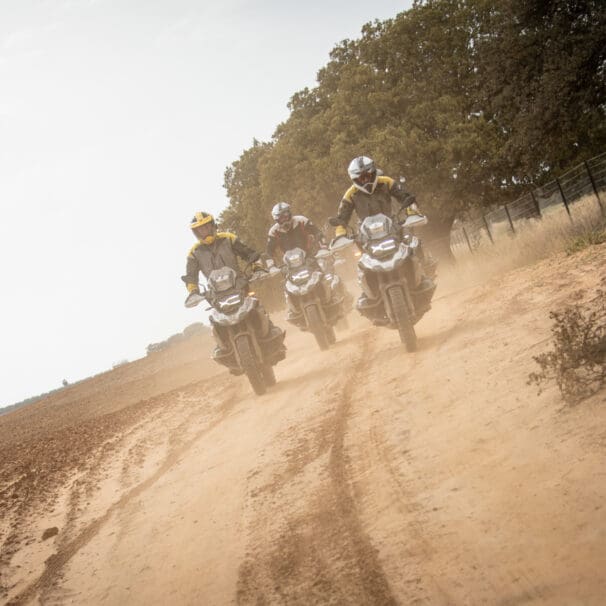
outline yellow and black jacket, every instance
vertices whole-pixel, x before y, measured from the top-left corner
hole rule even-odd
[[[198,291],[199,271],[207,278],[213,270],[227,266],[232,268],[239,274],[241,273],[238,264],[238,257],[249,263],[256,261],[261,255],[243,243],[233,234],[229,232],[218,232],[214,241],[210,246],[199,241],[191,248],[187,257],[186,268],[186,273],[181,279],[185,282],[188,292]]]
[[[340,203],[337,216],[346,226],[349,222],[354,209],[360,221],[371,215],[382,213],[390,217],[393,215],[392,201],[398,202],[404,208],[416,202],[415,196],[404,189],[400,183],[387,176],[379,176],[374,192],[370,194],[364,193],[353,185],[348,189]]]

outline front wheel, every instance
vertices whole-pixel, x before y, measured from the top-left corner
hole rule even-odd
[[[310,331],[314,336],[321,351],[328,350],[330,343],[326,329],[322,320],[317,306],[314,305],[307,308],[305,312],[307,317],[308,326]]]
[[[263,395],[266,391],[266,381],[261,366],[258,362],[251,347],[250,341],[248,337],[243,335],[236,338],[235,346],[238,352],[241,364],[244,371],[256,395]]]
[[[276,379],[273,366],[269,364],[264,364],[262,367],[262,371],[263,377],[265,381],[266,386],[274,386],[276,383]]]
[[[346,315],[343,316],[343,317],[339,319],[335,327],[339,330],[345,330],[349,329],[349,323],[348,319]]]
[[[401,342],[404,343],[407,351],[412,352],[417,349],[417,339],[413,324],[406,303],[403,290],[399,287],[389,289],[388,294],[392,311],[397,324]]]

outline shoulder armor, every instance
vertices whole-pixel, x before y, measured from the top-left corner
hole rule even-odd
[[[389,189],[390,189],[394,186],[393,185],[395,182],[393,178],[386,176],[382,175],[377,178],[377,184],[387,184]]]
[[[221,239],[229,239],[232,243],[237,239],[236,235],[230,232],[219,232],[216,234],[216,238]]]
[[[349,203],[353,203],[353,195],[358,191],[356,187],[353,185],[349,187],[349,188],[346,192],[343,197],[343,200]]]
[[[269,230],[268,235],[268,237],[272,237],[273,238],[277,237],[277,236],[279,232],[279,225],[278,223],[274,223]]]
[[[296,227],[302,224],[302,225],[306,226],[309,221],[310,220],[306,217],[301,215],[294,215],[293,218],[293,227]]]

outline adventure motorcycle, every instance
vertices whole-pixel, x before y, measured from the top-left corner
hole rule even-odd
[[[295,248],[287,251],[283,256],[285,279],[285,293],[295,314],[289,314],[287,320],[302,330],[312,332],[320,349],[325,350],[336,341],[334,326],[345,314],[344,304],[345,292],[339,276],[334,272],[334,257],[328,249],[320,249],[314,257],[308,257],[303,249]]]
[[[208,288],[204,290],[200,298],[193,301],[190,306],[196,305],[204,298],[211,304],[209,318],[218,341],[224,346],[216,348],[213,357],[216,362],[225,366],[235,375],[246,374],[255,393],[261,395],[265,393],[267,387],[273,386],[276,382],[273,366],[285,358],[284,332],[278,329],[271,330],[269,319],[264,312],[258,314],[259,300],[248,291],[248,279],[237,275],[236,271],[228,266],[212,271],[208,278]],[[268,335],[263,339],[260,335]],[[258,277],[253,274],[250,278]]]
[[[414,326],[431,307],[430,302],[436,287],[434,282],[424,277],[420,255],[420,244],[417,237],[410,233],[411,229],[428,223],[426,217],[419,215],[410,215],[400,224],[383,214],[377,214],[365,218],[359,229],[359,233],[351,238],[341,237],[331,242],[331,249],[341,249],[354,243],[358,245],[362,253],[358,263],[360,281],[367,296],[359,299],[357,305],[358,310],[364,315],[371,318],[375,324],[398,329],[401,340],[406,346],[407,351],[414,351],[418,345]],[[340,225],[339,219],[332,219],[331,224]],[[435,273],[435,262],[432,258],[433,269]]]

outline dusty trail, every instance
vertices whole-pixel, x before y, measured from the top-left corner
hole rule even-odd
[[[418,326],[420,351],[405,354],[394,332],[377,330],[354,318],[331,352],[317,352],[309,336],[288,331],[289,355],[277,368],[278,384],[263,398],[254,397],[244,379],[231,377],[202,361],[193,365],[190,350],[170,359],[152,358],[157,391],[136,398],[147,381],[143,363],[132,381],[123,369],[116,387],[120,400],[88,392],[84,383],[74,395],[78,411],[70,422],[60,403],[43,411],[51,429],[44,435],[30,427],[36,412],[0,422],[0,437],[18,433],[24,448],[3,464],[0,485],[4,501],[0,539],[0,602],[58,604],[602,604],[606,589],[606,471],[606,408],[603,393],[575,408],[563,409],[554,388],[539,395],[525,381],[549,336],[548,310],[570,301],[591,297],[597,287],[606,287],[606,246],[576,256],[538,264],[479,286],[439,296],[431,313]],[[40,460],[26,448],[42,441],[54,464],[32,485]],[[57,535],[41,542],[42,531],[56,525]],[[88,441],[67,440],[67,436],[83,431]],[[96,414],[87,403],[95,398],[104,415]],[[46,498],[31,499],[41,485]]]
[[[240,569],[237,599],[240,604],[258,604],[269,598],[281,603],[350,603],[383,604],[395,603],[375,550],[361,524],[351,487],[344,443],[353,394],[363,376],[367,361],[372,356],[369,333],[362,333],[355,338],[356,351],[345,376],[329,383],[317,397],[322,408],[313,410],[314,416],[290,429],[283,439],[283,465],[270,476],[259,468],[254,490],[255,496],[264,495],[261,505],[253,508],[249,554]]]

